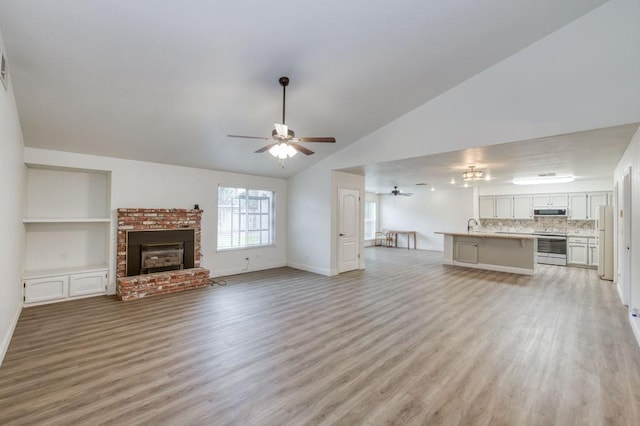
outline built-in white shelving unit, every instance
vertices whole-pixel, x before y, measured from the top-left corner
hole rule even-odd
[[[27,179],[26,213],[24,220],[26,235],[23,280],[25,304],[38,304],[94,295],[105,294],[108,280],[110,220],[110,173],[102,171],[44,167],[28,164]]]

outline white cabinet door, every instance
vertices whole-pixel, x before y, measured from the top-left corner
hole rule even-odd
[[[550,196],[550,206],[555,207],[567,207],[568,205],[568,195],[566,194],[554,194]]]
[[[567,243],[567,263],[577,265],[588,265],[588,255],[587,244],[571,243]]]
[[[496,197],[496,203],[495,201],[496,209],[496,218],[505,218],[512,219],[514,215],[513,214],[513,197]]]
[[[587,194],[570,194],[569,197],[569,210],[568,219],[575,220],[584,220],[588,219],[587,204]]]
[[[534,207],[538,208],[539,207],[568,207],[568,194],[549,194],[547,195],[537,195],[533,196]]]
[[[479,208],[479,214],[480,218],[495,218],[496,214],[495,213],[495,197],[488,197],[482,196],[484,197],[480,197]]]
[[[92,294],[105,293],[106,291],[105,285],[107,272],[103,271],[97,271],[97,272],[77,274],[73,274],[69,276],[69,295],[70,297],[87,295]]]
[[[597,244],[593,243],[595,244],[589,244],[588,247],[588,265],[591,266],[596,266],[597,268],[599,261],[599,253]]]
[[[514,196],[514,219],[529,219],[533,218],[532,196]]]
[[[592,220],[596,220],[598,212],[598,207],[602,205],[608,205],[608,194],[603,192],[604,193],[593,193],[589,194],[588,213],[589,214],[588,218]]]
[[[50,277],[25,280],[24,283],[24,299],[25,303],[33,303],[66,298],[68,295],[68,276],[59,276],[55,277]]]
[[[533,196],[533,201],[534,207],[548,207],[550,204],[550,197],[547,195],[537,195]]]

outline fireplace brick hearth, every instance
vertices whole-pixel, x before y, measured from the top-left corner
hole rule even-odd
[[[117,242],[117,263],[116,267],[117,285],[117,295],[122,300],[133,300],[144,297],[181,291],[188,289],[204,287],[209,284],[209,270],[200,267],[201,257],[201,222],[202,210],[182,209],[157,209],[123,208],[117,210],[118,219]],[[160,231],[166,230],[193,230],[193,268],[160,272],[131,276],[127,276],[127,241],[129,232]]]

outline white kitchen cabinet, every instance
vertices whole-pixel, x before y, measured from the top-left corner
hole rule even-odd
[[[568,207],[568,194],[546,194],[544,195],[534,195],[533,197],[534,207]]]
[[[586,193],[575,193],[568,196],[569,202],[568,209],[569,207],[568,217],[566,217],[570,220],[588,220],[588,210],[587,206],[588,202],[588,197]]]
[[[512,219],[514,217],[513,210],[513,206],[514,200],[512,196],[500,196],[495,198],[496,214],[496,218],[508,219]]]
[[[24,299],[25,304],[39,304],[49,302],[68,300],[70,299],[95,295],[106,294],[106,288],[108,280],[108,270],[105,266],[88,271],[83,271],[84,268],[71,269],[66,272],[62,270],[41,271],[40,273],[34,273],[23,280],[24,294]]]
[[[482,196],[479,200],[479,216],[481,219],[486,218],[496,218],[496,210],[495,205],[496,199],[492,196]]]
[[[567,240],[567,264],[571,265],[575,265],[586,266],[589,264],[589,251],[588,247],[589,237],[569,237]]]
[[[588,265],[592,267],[596,267],[597,268],[599,261],[599,251],[598,246],[597,239],[593,238],[589,238],[588,249]]]
[[[598,207],[602,205],[608,205],[608,193],[604,192],[599,193],[590,193],[588,199],[588,219],[595,220],[597,219]]]
[[[533,215],[532,196],[528,195],[522,196],[514,196],[514,213],[513,215],[514,219],[532,219]]]

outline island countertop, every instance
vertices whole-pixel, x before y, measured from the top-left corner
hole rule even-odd
[[[493,238],[516,239],[525,239],[529,240],[536,239],[540,236],[526,233],[506,233],[500,232],[496,233],[492,232],[473,232],[434,232],[435,234],[439,234],[455,236],[475,237],[482,238]]]

